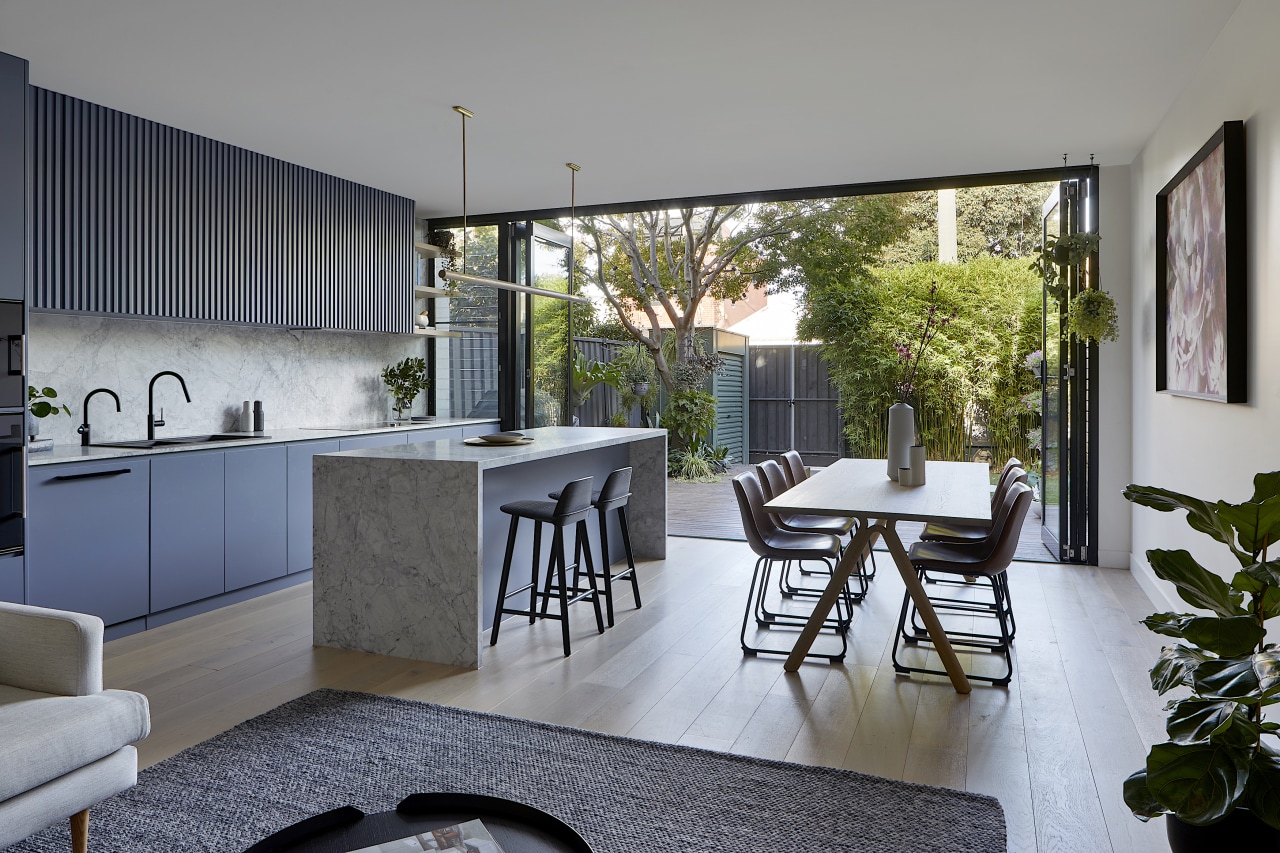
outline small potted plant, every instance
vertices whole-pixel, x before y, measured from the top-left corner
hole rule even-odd
[[[1267,642],[1265,621],[1280,614],[1280,559],[1269,559],[1280,536],[1280,475],[1279,471],[1254,476],[1254,495],[1244,503],[1213,502],[1154,487],[1130,485],[1123,492],[1129,501],[1164,512],[1185,510],[1189,526],[1225,545],[1241,566],[1229,581],[1204,568],[1185,550],[1150,549],[1146,555],[1155,575],[1174,584],[1181,599],[1202,613],[1157,613],[1142,621],[1153,632],[1179,641],[1164,648],[1149,675],[1153,688],[1162,695],[1176,690],[1178,697],[1166,704],[1168,741],[1151,747],[1145,766],[1124,783],[1124,801],[1141,820],[1165,814],[1173,853],[1246,849],[1280,849],[1280,753],[1276,741],[1280,723],[1265,719],[1264,709],[1280,701],[1280,645]]]
[[[39,419],[63,413],[71,417],[71,413],[67,405],[50,401],[57,401],[57,391],[51,387],[45,387],[39,390],[34,386],[29,386],[29,402],[27,422],[27,431],[29,436],[33,437],[39,434]]]
[[[422,357],[408,357],[394,365],[389,365],[383,369],[381,376],[393,398],[393,406],[397,420],[404,420],[404,413],[410,409],[417,396],[429,387],[430,382],[426,374],[426,363]]]

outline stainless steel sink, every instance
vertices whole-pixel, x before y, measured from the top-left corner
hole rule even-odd
[[[104,447],[133,448],[140,448],[144,449],[158,447],[204,444],[228,441],[239,441],[261,439],[270,439],[269,435],[221,434],[206,434],[208,435],[177,436],[152,439],[117,441],[93,442],[91,446]]]

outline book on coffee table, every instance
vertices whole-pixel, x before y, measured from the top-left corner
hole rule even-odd
[[[348,853],[418,853],[422,851],[457,851],[461,853],[503,853],[502,849],[492,837],[482,822],[478,819],[457,824],[354,850]]]

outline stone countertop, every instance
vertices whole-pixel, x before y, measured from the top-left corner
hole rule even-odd
[[[323,458],[367,459],[462,464],[485,469],[501,467],[648,439],[666,437],[666,429],[595,427],[544,427],[522,430],[523,434],[535,439],[531,444],[515,445],[473,446],[459,441],[421,443],[345,451],[323,455]]]
[[[243,439],[238,439],[186,445],[173,445],[148,448],[128,448],[93,446],[87,447],[66,444],[55,446],[53,450],[28,453],[28,465],[33,466],[52,464],[97,461],[129,457],[226,448],[344,438],[362,435],[453,427],[484,423],[496,423],[492,418],[458,418],[438,417],[431,421],[396,425],[343,428],[297,428],[271,429],[266,436],[243,432]],[[217,434],[241,434],[232,431]]]

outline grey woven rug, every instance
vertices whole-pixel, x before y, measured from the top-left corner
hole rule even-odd
[[[350,692],[319,690],[242,724],[141,772],[138,786],[96,807],[91,813],[90,849],[96,853],[173,853],[240,851],[277,829],[330,808],[351,803],[368,812],[388,811],[408,793],[434,791],[482,793],[520,800],[554,814],[576,828],[597,853],[624,853],[653,849],[699,853],[894,851],[962,853],[1006,850],[1003,812],[995,798],[889,780],[858,773],[748,758],[690,748],[647,742],[418,702]],[[10,853],[64,853],[71,848],[65,822],[11,849]]]

